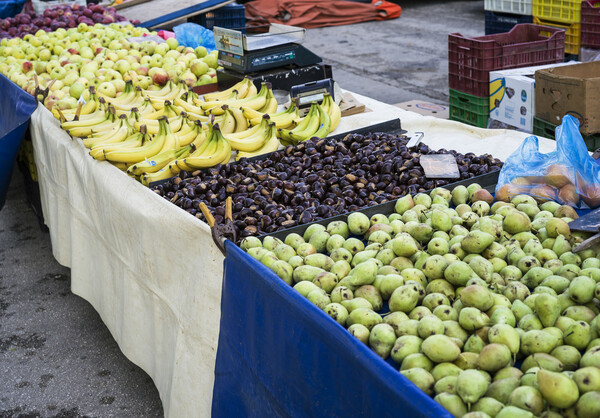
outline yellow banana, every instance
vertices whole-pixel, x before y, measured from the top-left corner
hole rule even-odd
[[[222,91],[204,94],[204,101],[215,101],[228,99],[234,90],[238,92],[243,91],[244,85],[249,91],[247,83],[250,79],[246,76],[243,80],[237,83],[231,87],[227,89]],[[247,95],[247,90],[246,93]],[[242,98],[244,97],[239,97]]]
[[[264,114],[272,114],[277,112],[278,105],[277,101],[272,92],[271,88],[268,88],[268,90],[266,98],[267,99],[265,104],[262,108],[258,109],[256,110]]]
[[[144,140],[145,136],[140,132],[136,132],[121,142],[113,144],[100,144],[91,148],[90,155],[94,158],[100,160],[105,160],[104,155],[105,152],[113,151],[119,149],[139,147],[143,145]]]
[[[81,105],[81,108],[71,109],[65,109],[61,111],[66,118],[71,117],[71,120],[80,120],[83,116],[92,114],[98,110],[99,104],[98,98],[92,85],[90,88],[90,95],[87,101]],[[56,118],[59,118],[57,110],[53,106],[52,112]]]
[[[232,107],[230,107],[229,110],[233,116],[235,120],[235,131],[233,132],[240,132],[244,131],[249,128],[248,127],[248,121],[244,116],[240,108]],[[223,130],[222,133],[224,133]]]
[[[243,131],[231,133],[232,134],[227,134],[227,138],[239,139],[243,139],[251,136],[260,130],[265,130],[268,125],[268,124],[261,126],[261,122]],[[267,119],[267,123],[269,120],[269,115],[264,115],[263,114],[262,119]]]
[[[200,107],[195,105],[187,100],[189,96],[190,92],[186,92],[180,97],[175,98],[173,102],[174,104],[182,109],[187,112],[196,114],[197,115],[204,116],[204,110]]]
[[[317,105],[317,109],[319,114],[319,121],[320,125],[318,130],[311,137],[325,138],[330,133],[331,129],[331,119],[328,113],[319,105]]]
[[[184,158],[195,148],[192,144],[181,148],[163,151],[149,159],[137,163],[131,166],[127,170],[128,175],[139,176],[145,173],[153,173],[158,171],[165,167],[174,160],[180,158]]]
[[[159,122],[162,122],[159,132],[150,142],[140,147],[122,150],[112,151],[105,153],[105,159],[114,162],[135,163],[151,157],[159,153],[162,149],[166,140],[166,129],[167,121],[166,117],[162,117]]]
[[[108,102],[114,105],[123,105],[128,103],[132,101],[135,97],[136,92],[134,89],[133,84],[130,79],[129,81],[126,81],[124,89],[117,97],[110,97],[98,92],[98,95],[103,98]]]
[[[112,129],[119,121],[116,116],[114,109],[115,108],[109,107],[109,111],[105,115],[103,120],[98,119],[94,120],[90,119],[82,122],[85,124],[83,126],[73,125],[73,122],[62,124],[67,126],[62,126],[72,137],[86,137],[95,132]]]
[[[231,97],[225,100],[222,100],[206,102],[196,100],[195,103],[198,106],[203,109],[204,112],[210,112],[213,114],[222,114],[221,106],[237,100],[237,91],[233,91]],[[214,108],[218,108],[212,112],[210,111]]]
[[[163,96],[155,97],[157,96],[148,96],[150,99],[154,108],[158,110],[162,108],[167,100],[172,102],[176,97],[180,97],[185,91],[178,85],[172,83],[173,89],[167,94]]]
[[[165,143],[164,144],[162,150],[161,148],[161,152],[163,152],[180,148],[179,138],[176,134],[171,131],[168,123],[166,123],[164,129],[166,133]]]
[[[270,115],[270,121],[274,123],[278,129],[279,128],[289,129],[291,127],[295,127],[295,121],[298,117],[298,112],[295,104],[293,103],[284,111]],[[261,122],[262,116],[259,118],[254,118],[250,120],[250,125],[255,125]]]
[[[158,171],[153,173],[145,173],[140,176],[140,180],[142,184],[148,187],[151,183],[162,180],[168,179],[178,174],[181,170],[175,165],[173,171],[173,164],[169,163],[166,167],[164,167]]]
[[[154,90],[142,90],[142,92],[143,96],[148,97],[159,98],[167,95],[173,90],[174,84],[170,79],[162,88],[162,89],[156,91]]]
[[[248,83],[249,89],[245,97],[251,97],[255,96],[258,92],[256,85],[248,77]]]
[[[330,117],[331,121],[331,125],[330,130],[333,131],[335,130],[339,123],[341,118],[341,111],[339,106],[333,99],[330,94],[326,93],[324,95],[324,102],[326,111]]]
[[[266,140],[266,136],[270,135],[271,131],[269,120],[267,116],[260,125],[257,125],[257,129],[253,134],[243,138],[237,138],[232,136],[232,134],[223,134],[226,140],[228,140],[233,150],[248,152],[252,152],[257,150],[262,147],[262,146]]]
[[[119,124],[114,129],[89,136],[83,139],[83,143],[86,147],[91,149],[95,146],[102,144],[112,144],[116,143],[121,142],[131,135],[132,135],[134,131],[127,121],[126,117],[122,117]]]
[[[280,128],[278,131],[279,138],[292,142],[296,142],[296,140],[291,137],[293,131],[296,135],[299,132],[305,131],[311,123],[318,123],[318,116],[315,104],[312,104],[309,111],[306,115],[298,124],[294,129],[290,130]],[[318,128],[318,125],[315,129],[315,132]],[[317,122],[313,121],[317,118]]]
[[[314,110],[311,109],[312,114],[309,118],[309,122],[305,128],[301,130],[297,130],[297,128],[292,129],[289,135],[291,139],[297,143],[308,139],[312,137],[317,131],[321,125],[320,119],[320,115],[318,111],[318,105],[315,101],[311,106]],[[311,113],[308,114],[311,115]]]
[[[236,157],[236,161],[242,158],[249,158],[260,155],[276,151],[279,147],[280,143],[276,135],[276,129],[274,125],[275,124],[271,124],[267,134],[266,139],[263,143],[260,148],[252,152],[245,152],[239,151]]]
[[[223,115],[223,121],[219,124],[220,128],[223,133],[231,133],[236,131],[236,120],[230,109],[229,109],[227,105],[223,105],[224,114]]]
[[[257,110],[261,108],[265,105],[269,88],[266,83],[262,83],[262,87],[259,93],[253,96],[249,96],[243,99],[229,100],[221,102],[206,102],[200,105],[205,111],[210,111],[210,113],[218,115],[224,113],[220,105],[226,104],[232,107],[247,107],[252,109]]]
[[[229,161],[231,157],[231,147],[229,143],[221,134],[218,125],[214,125],[213,128],[213,139],[216,143],[216,150],[211,154],[205,154],[195,157],[190,157],[183,159],[183,164],[184,164],[194,169],[199,169],[211,167],[219,164],[223,164]]]
[[[102,108],[97,109],[97,111],[87,115],[80,115],[79,119],[75,120],[67,121],[61,123],[61,127],[65,130],[68,130],[74,128],[94,125],[103,122],[109,116],[107,108],[102,107]]]

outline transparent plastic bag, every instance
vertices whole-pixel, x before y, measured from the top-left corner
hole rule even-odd
[[[600,205],[600,167],[590,156],[584,141],[579,131],[579,121],[570,115],[566,115],[563,119],[562,124],[556,128],[557,150],[547,154],[539,153],[538,137],[532,136],[526,138],[519,148],[507,158],[500,173],[498,183],[496,187],[496,199],[506,201],[519,194],[525,194],[534,197],[538,202],[542,202],[551,200],[577,208],[594,208]]]
[[[216,49],[213,31],[207,29],[200,25],[193,23],[184,23],[173,28],[175,35],[175,37],[180,45],[187,47],[196,48],[199,46],[204,46],[207,50],[209,52]]]

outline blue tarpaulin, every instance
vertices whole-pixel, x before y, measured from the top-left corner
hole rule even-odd
[[[0,74],[0,92],[2,92],[2,99],[0,102],[0,210],[5,202],[6,194],[11,178],[15,159],[24,134],[28,126],[30,117],[37,106],[37,100],[8,79]]]
[[[21,12],[27,0],[0,0],[0,18],[14,17],[16,15]]]
[[[223,282],[219,341],[215,370],[212,410],[213,417],[317,416],[340,417],[364,416],[391,417],[452,417],[445,409],[411,383],[395,369],[349,333],[326,314],[277,277],[273,272],[228,241]]]

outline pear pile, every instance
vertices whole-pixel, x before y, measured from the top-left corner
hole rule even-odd
[[[396,366],[401,374],[457,417],[600,417],[600,261],[597,247],[573,254],[572,249],[587,237],[585,233],[572,232],[568,224],[578,216],[572,207],[554,202],[538,203],[529,195],[515,195],[507,202],[495,201],[490,193],[476,184],[452,189],[437,188],[430,192],[406,196],[396,201],[394,214],[368,216],[357,211],[326,225],[312,224],[301,234],[289,233],[284,241],[270,236],[245,238],[240,245],[248,254],[261,262],[383,359]]]

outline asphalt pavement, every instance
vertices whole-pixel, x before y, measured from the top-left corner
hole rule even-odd
[[[149,376],[125,357],[96,312],[86,301],[70,292],[70,270],[58,264],[52,255],[50,237],[40,226],[34,213],[26,202],[22,174],[15,168],[5,206],[0,212],[0,417],[158,417],[164,415],[157,390]],[[483,1],[411,1],[399,2],[403,8],[403,15],[396,20],[308,30],[305,45],[333,66],[333,76],[342,88],[391,104],[417,99],[443,104],[448,102],[447,65],[447,33],[458,32],[470,36],[482,35],[484,31]]]

